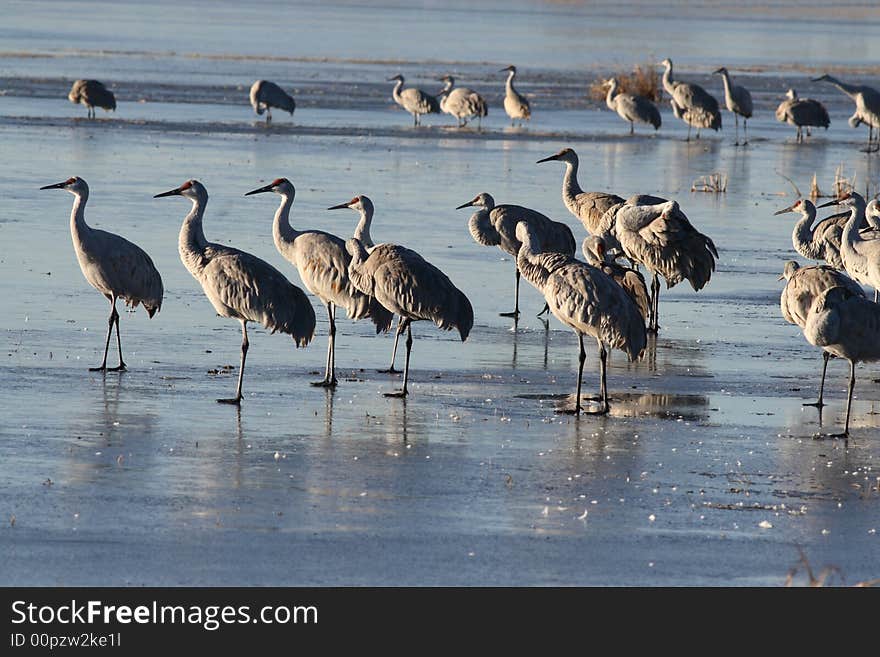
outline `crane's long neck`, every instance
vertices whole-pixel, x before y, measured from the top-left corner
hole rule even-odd
[[[396,83],[393,90],[392,94],[393,98],[398,104],[402,104],[401,91],[403,87],[404,83],[404,79],[399,79]]]
[[[725,90],[725,94],[727,97],[731,97],[731,83],[729,73],[725,70],[720,73],[722,77],[723,85]]]
[[[536,246],[533,242],[533,236],[527,232],[525,235],[517,235],[517,237],[522,239],[521,245],[517,254],[517,268],[521,275],[540,291],[543,291],[549,277],[550,273],[543,265],[541,261],[540,254],[535,252]]]
[[[827,76],[826,81],[834,86],[847,95],[854,99],[860,92],[860,88],[856,86],[841,81],[831,76]]]
[[[865,205],[863,201],[860,203],[858,201],[852,206],[850,217],[844,228],[841,244],[841,251],[848,269],[862,270],[866,268],[868,259],[856,250],[854,246],[857,242],[863,241],[860,232],[860,227],[864,221],[865,209]]]
[[[674,90],[675,81],[673,79],[673,70],[672,65],[670,62],[666,67],[665,71],[662,77],[662,83],[665,90],[671,95],[673,94]]]
[[[570,207],[575,204],[578,196],[584,192],[578,182],[578,172],[579,164],[578,160],[565,160],[566,168],[563,180],[562,191],[563,199],[566,205]]]
[[[348,267],[348,275],[355,288],[365,294],[372,295],[373,291],[373,279],[365,269],[364,265],[369,256],[362,242],[358,238],[354,238],[346,243],[346,246],[353,245],[354,247]]]
[[[364,208],[360,212],[360,219],[355,229],[353,237],[359,240],[363,246],[369,249],[373,248],[375,245],[371,237],[370,231],[373,212],[371,209]]]
[[[179,254],[183,263],[191,274],[195,276],[207,265],[208,261],[206,250],[208,244],[203,231],[202,221],[207,199],[195,198],[193,202],[193,207],[183,222],[179,236]]]
[[[295,192],[291,192],[281,194],[281,202],[274,216],[273,229],[273,237],[276,247],[280,252],[284,253],[289,245],[293,242],[300,233],[292,227],[289,221],[289,217],[291,209],[295,196]]]
[[[86,239],[91,231],[91,228],[86,224],[84,216],[84,211],[88,198],[88,191],[76,193],[71,213],[70,223],[70,227],[72,239],[75,245],[79,245]]]
[[[812,227],[813,222],[816,216],[815,211],[810,212],[809,211],[802,213],[802,217],[796,224],[792,234],[792,240],[796,250],[807,258],[814,259],[822,259],[822,255],[818,244],[814,243],[814,233]]]
[[[515,89],[513,83],[513,81],[516,75],[516,71],[512,70],[509,73],[506,83],[506,90],[508,94],[515,93]]]
[[[612,110],[617,110],[613,101],[617,91],[618,86],[616,80],[611,80],[608,91],[606,95],[606,104],[608,108]]]

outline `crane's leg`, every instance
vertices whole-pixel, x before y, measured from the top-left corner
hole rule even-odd
[[[823,367],[818,399],[817,402],[801,404],[804,406],[815,406],[821,410],[825,405],[823,401],[824,385],[828,362],[830,358],[830,354],[827,352],[823,352]]]
[[[802,129],[799,125],[797,128],[796,139],[796,143],[801,143],[803,139],[802,133]]]
[[[630,121],[630,133],[628,134],[633,135],[634,133],[634,125],[633,121]]]
[[[745,145],[749,143],[747,130],[747,118],[744,118],[744,140],[743,145]]]
[[[408,375],[410,364],[411,351],[413,340],[411,330],[411,319],[407,319],[401,321],[407,331],[406,350],[405,365],[404,369],[403,384],[402,390],[389,393],[385,393],[385,397],[396,397],[405,398],[408,393]]]
[[[536,315],[539,318],[546,314],[548,314],[549,316],[550,310],[549,304],[545,299],[545,304],[541,312]]]
[[[333,303],[328,301],[326,305],[328,314],[329,325],[328,346],[327,356],[325,370],[325,375],[324,380],[310,383],[312,386],[323,387],[334,387],[338,384],[335,375],[335,338],[336,334],[335,315],[335,308]]]
[[[119,325],[120,317],[115,307],[115,301],[114,299],[113,312],[113,316],[115,316],[115,323],[119,361],[118,367],[112,368],[108,368],[109,371],[123,371],[126,369],[126,365],[123,360],[122,354],[121,341],[119,329]]]
[[[735,119],[735,146],[739,146],[738,129],[738,114],[734,113]]]
[[[607,351],[603,342],[599,340],[600,374],[600,393],[602,401],[602,406],[599,411],[592,412],[595,414],[607,414],[609,411],[609,407],[607,389]]]
[[[515,309],[511,312],[507,312],[499,313],[500,316],[518,318],[520,314],[518,304],[520,283],[520,279],[521,275],[517,266],[515,269]]]
[[[267,104],[266,109],[267,116],[266,121],[267,125],[272,122],[271,110]]]
[[[848,398],[845,422],[845,427],[843,432],[839,434],[834,434],[829,437],[835,438],[843,438],[848,441],[849,430],[849,426],[851,411],[851,406],[855,382],[855,362],[850,360],[850,377],[848,389]]]
[[[880,289],[875,288],[874,301],[876,303],[878,303],[878,298],[880,298]]]
[[[652,274],[651,289],[651,293],[650,308],[651,308],[649,324],[646,330],[650,333],[657,333],[660,327],[658,323],[659,301],[660,283],[656,272]]]
[[[238,379],[236,396],[231,399],[218,399],[217,403],[239,405],[242,398],[242,386],[247,352],[249,347],[249,344],[246,327],[246,321],[241,320],[243,338],[241,348],[240,370]]]
[[[118,314],[115,306],[116,298],[115,296],[110,299],[111,305],[111,312],[108,321],[108,331],[105,343],[105,349],[101,365],[97,367],[89,368],[89,371],[107,371],[106,362],[109,348],[109,344],[112,334],[114,325],[118,320]],[[121,350],[120,351],[120,363],[123,368],[111,368],[111,372],[113,370],[124,369],[124,363],[122,363]]]
[[[395,336],[390,367],[383,370],[376,370],[380,373],[390,373],[392,374],[400,372],[394,366],[400,335],[403,328],[403,318],[398,315],[398,324],[395,332]]]

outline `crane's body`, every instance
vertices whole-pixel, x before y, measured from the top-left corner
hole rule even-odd
[[[440,79],[446,84],[438,95],[440,99],[440,109],[456,118],[458,122],[458,127],[465,127],[470,119],[477,118],[479,127],[481,124],[481,118],[488,115],[488,107],[484,98],[476,92],[466,87],[455,87],[455,82],[452,76],[447,75]]]
[[[70,230],[75,253],[82,272],[88,283],[102,294],[112,304],[103,359],[100,367],[89,368],[93,371],[120,371],[126,369],[122,354],[119,330],[119,316],[116,306],[117,299],[121,299],[132,309],[142,304],[151,319],[161,308],[164,294],[162,279],[148,254],[135,244],[120,236],[106,231],[92,228],[86,223],[84,213],[89,194],[89,187],[84,179],[74,176],[63,182],[45,186],[40,189],[64,189],[75,196],[70,218]],[[116,328],[119,362],[117,367],[107,368],[106,364],[110,341],[114,324]]]
[[[516,205],[504,204],[496,206],[493,197],[486,193],[481,193],[469,202],[455,208],[475,207],[479,209],[471,217],[468,224],[471,235],[476,242],[484,246],[495,246],[514,257],[515,263],[521,244],[515,233],[518,222],[526,222],[530,228],[546,246],[544,250],[562,253],[574,257],[576,243],[573,234],[566,224],[554,221],[534,210]],[[515,309],[511,312],[500,313],[503,316],[518,317],[520,313],[518,305],[520,273],[515,264],[516,276],[515,299]]]
[[[517,258],[518,266],[524,277],[543,294],[551,313],[579,336],[579,365],[574,414],[582,412],[581,397],[581,382],[586,355],[583,342],[585,334],[595,338],[599,348],[601,406],[597,412],[603,414],[609,411],[607,387],[607,349],[614,348],[623,351],[631,361],[638,358],[646,346],[647,339],[644,321],[636,305],[625,291],[609,276],[600,270],[564,254],[543,251],[539,239],[525,222],[519,222],[516,234],[522,245]]]
[[[797,131],[796,141],[800,143],[804,141],[803,128],[806,128],[807,136],[810,136],[810,127],[821,127],[827,129],[830,124],[830,119],[827,111],[823,104],[818,101],[807,98],[803,99],[799,98],[796,91],[790,88],[786,94],[786,99],[780,103],[775,114],[777,120],[796,127]]]
[[[813,81],[826,81],[851,98],[855,104],[855,111],[848,121],[852,128],[856,128],[863,123],[869,126],[868,150],[874,150],[874,130],[877,129],[877,138],[880,139],[880,93],[872,87],[865,85],[855,85],[844,82],[832,76],[826,74],[814,79]]]
[[[824,265],[810,266],[801,268],[796,261],[787,261],[781,278],[787,281],[780,297],[780,307],[783,318],[803,330],[806,326],[808,315],[816,299],[825,291],[837,286],[844,287],[855,295],[864,297],[864,293],[859,285],[844,273],[832,267]],[[819,391],[818,401],[804,404],[810,406],[823,407],[824,384],[830,352],[823,350],[823,368]]]
[[[566,207],[583,225],[589,234],[602,237],[608,249],[620,249],[621,245],[617,237],[613,216],[606,214],[608,210],[624,202],[623,197],[603,192],[584,192],[578,181],[579,160],[575,151],[566,147],[554,155],[542,159],[537,162],[560,161],[565,163],[566,167],[562,185],[562,198]]]
[[[82,104],[87,107],[88,113],[88,118],[95,119],[95,107],[100,107],[108,112],[116,110],[116,100],[114,94],[106,88],[104,84],[97,80],[85,79],[81,79],[74,82],[68,95],[68,99],[75,104]]]
[[[623,288],[636,305],[645,322],[647,322],[649,311],[649,295],[644,278],[639,271],[619,264],[612,259],[602,238],[597,236],[587,236],[582,243],[582,252],[587,263],[588,264],[601,270]]]
[[[244,367],[248,349],[247,322],[256,322],[273,333],[277,331],[290,335],[297,347],[306,346],[312,339],[316,323],[314,310],[305,293],[286,279],[283,274],[268,263],[249,253],[224,245],[207,241],[203,229],[203,217],[208,199],[207,191],[201,183],[190,179],[178,188],[156,195],[155,198],[177,195],[185,197],[192,202],[192,208],[185,218],[180,231],[178,247],[181,260],[189,272],[200,284],[207,298],[220,316],[238,320],[242,327],[241,361],[236,396],[230,399],[219,399],[220,403],[241,404]]]
[[[717,100],[697,84],[682,82],[673,79],[673,65],[671,59],[666,59],[660,64],[666,67],[662,79],[663,87],[671,97],[671,106],[675,117],[684,121],[688,126],[688,142],[690,138],[691,126],[697,129],[696,139],[700,138],[700,129],[708,128],[716,131],[722,128],[722,120]]]
[[[874,301],[877,302],[880,289],[880,239],[872,230],[863,235],[861,231],[866,222],[866,204],[864,198],[856,192],[852,192],[843,197],[824,204],[818,207],[824,207],[835,204],[843,205],[850,208],[850,215],[843,229],[840,252],[843,264],[848,274],[858,282],[873,287],[875,291]]]
[[[530,104],[527,98],[516,90],[513,82],[517,72],[515,65],[511,65],[498,72],[507,72],[508,75],[505,86],[505,94],[503,103],[505,111],[511,120],[511,126],[515,125],[516,121],[522,122],[530,120],[531,114]]]
[[[387,80],[396,82],[392,94],[394,101],[404,109],[413,115],[414,122],[414,126],[419,126],[421,115],[432,113],[441,113],[440,104],[437,98],[419,89],[412,87],[405,89],[403,87],[405,80],[403,76],[399,74]]]
[[[750,92],[745,87],[735,84],[731,81],[729,73],[724,66],[714,71],[714,74],[720,74],[723,80],[725,103],[728,110],[734,114],[736,130],[735,145],[739,145],[738,130],[739,116],[743,116],[744,132],[744,144],[748,144],[747,121],[753,115],[753,104]]]
[[[611,78],[605,82],[608,86],[606,98],[606,104],[609,109],[616,112],[619,116],[630,124],[630,134],[634,134],[634,123],[638,122],[653,126],[656,131],[662,124],[660,113],[654,103],[644,96],[622,92],[618,92],[618,82],[616,78]]]
[[[271,110],[273,107],[287,112],[292,116],[295,110],[296,105],[293,97],[283,90],[280,86],[273,82],[264,80],[258,80],[253,83],[250,89],[249,95],[250,103],[257,115],[262,115],[265,111],[266,115],[266,123],[270,123],[272,119]]]
[[[385,395],[404,398],[408,393],[408,379],[412,342],[411,322],[423,320],[431,321],[442,330],[457,330],[462,341],[466,340],[473,326],[474,316],[470,301],[450,280],[444,273],[409,248],[387,243],[376,245],[370,253],[357,238],[346,241],[346,249],[352,257],[349,267],[349,276],[354,286],[363,293],[373,296],[389,311],[402,319],[397,331],[407,330],[406,353],[402,390]]]
[[[338,382],[335,373],[335,341],[336,333],[335,310],[337,306],[344,308],[349,318],[355,320],[370,318],[376,327],[377,333],[388,330],[393,318],[389,312],[372,297],[362,293],[353,286],[348,275],[348,268],[351,258],[345,248],[345,241],[335,235],[319,230],[298,230],[291,226],[289,216],[295,197],[295,188],[287,178],[280,178],[265,186],[251,191],[245,195],[272,192],[281,196],[281,202],[274,216],[273,227],[273,239],[278,252],[296,267],[303,285],[313,294],[318,297],[327,310],[329,327],[327,360],[324,379],[311,385],[335,388]]]

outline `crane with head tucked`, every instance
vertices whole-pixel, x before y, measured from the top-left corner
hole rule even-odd
[[[810,266],[801,268],[796,261],[787,261],[779,280],[787,280],[780,298],[780,307],[783,318],[789,323],[796,325],[801,329],[805,329],[809,312],[815,301],[823,292],[837,286],[844,287],[854,295],[864,297],[864,293],[859,285],[844,273],[827,265]],[[827,367],[831,352],[823,350],[823,368],[819,391],[818,401],[804,404],[806,406],[815,406],[821,409],[824,405],[823,396]]]
[[[830,124],[830,119],[826,108],[818,101],[807,98],[802,99],[798,97],[797,92],[791,88],[786,92],[786,99],[777,107],[775,115],[777,120],[796,127],[797,131],[796,143],[804,142],[803,128],[806,128],[806,134],[810,137],[810,127],[822,127],[827,130]]]
[[[68,99],[75,104],[82,104],[86,106],[88,111],[88,118],[95,119],[95,107],[100,107],[106,111],[116,111],[116,100],[114,94],[106,88],[104,84],[99,81],[90,79],[81,79],[74,82],[68,95]]]
[[[398,245],[386,243],[378,245],[368,252],[362,242],[355,237],[346,241],[346,249],[352,257],[349,267],[349,277],[355,287],[363,293],[375,297],[388,311],[402,317],[397,331],[407,330],[406,351],[402,390],[384,394],[389,397],[406,397],[408,393],[408,384],[411,350],[413,342],[411,324],[415,321],[426,320],[431,321],[442,330],[457,330],[462,341],[466,340],[473,326],[474,316],[470,301],[450,280],[444,273],[412,250]]]
[[[864,198],[859,194],[853,191],[817,207],[824,207],[837,204],[850,208],[850,215],[843,229],[840,252],[843,264],[848,274],[858,282],[873,287],[875,292],[873,301],[877,302],[880,291],[880,240],[872,231],[867,234],[862,234],[861,229],[866,224],[866,204]]]
[[[461,205],[455,209],[474,207],[478,209],[471,217],[468,224],[471,235],[476,242],[484,246],[495,246],[514,257],[515,263],[515,309],[511,312],[504,312],[499,315],[517,318],[520,313],[518,303],[521,272],[516,264],[516,258],[521,245],[516,233],[518,223],[526,222],[547,251],[558,252],[573,257],[576,249],[576,242],[570,229],[566,224],[554,221],[539,212],[521,206],[508,204],[496,205],[492,196],[487,193],[481,193],[468,202]]]
[[[511,64],[498,72],[508,72],[508,77],[505,86],[505,95],[503,103],[505,111],[511,120],[512,127],[518,119],[521,126],[523,121],[529,121],[531,115],[530,104],[527,98],[516,90],[514,86],[513,81],[517,73],[517,67]]]
[[[390,313],[373,297],[363,294],[354,287],[349,279],[348,268],[351,258],[345,248],[344,240],[332,234],[318,230],[298,230],[291,226],[289,217],[296,193],[294,185],[287,178],[278,178],[269,184],[246,193],[250,195],[272,192],[280,196],[281,200],[273,220],[273,238],[277,249],[281,255],[295,266],[304,285],[313,294],[319,298],[327,310],[329,326],[327,361],[323,380],[311,384],[315,386],[335,387],[338,383],[335,372],[336,307],[340,306],[344,308],[349,318],[355,320],[369,318],[374,323],[377,333],[388,330],[393,319]]]
[[[668,58],[659,63],[666,68],[662,78],[663,87],[671,97],[671,106],[675,117],[684,121],[688,126],[688,134],[687,141],[690,141],[691,126],[697,129],[696,139],[700,138],[700,129],[708,128],[716,131],[722,128],[722,120],[717,100],[697,84],[678,81],[673,79],[673,62]]]
[[[283,90],[280,86],[273,82],[264,80],[256,80],[251,87],[249,95],[251,105],[257,115],[261,115],[266,111],[266,124],[272,121],[271,108],[277,108],[288,112],[292,116],[294,113],[296,105],[293,97]]]
[[[62,189],[74,195],[75,199],[71,213],[70,230],[75,252],[82,272],[89,284],[104,295],[111,305],[105,349],[101,365],[89,370],[94,371],[122,371],[126,369],[122,354],[118,312],[116,308],[116,301],[120,298],[133,309],[142,304],[151,319],[161,308],[164,291],[161,277],[148,254],[135,244],[118,235],[90,227],[85,220],[84,213],[89,194],[89,187],[84,179],[77,177],[71,177],[65,181],[45,186],[39,189]],[[118,366],[110,368],[106,366],[109,344],[115,324],[119,360]]]
[[[636,305],[643,319],[647,322],[649,311],[649,295],[644,278],[640,272],[634,269],[626,267],[614,261],[608,251],[604,240],[598,236],[587,236],[582,243],[582,252],[587,263],[601,270],[625,290]]]
[[[618,91],[619,84],[616,78],[613,77],[604,82],[608,89],[606,97],[606,106],[630,124],[630,134],[634,134],[634,121],[654,126],[655,131],[660,128],[662,122],[660,114],[653,102],[644,96]]]
[[[239,320],[242,328],[241,360],[235,398],[216,400],[221,403],[239,405],[242,398],[242,386],[246,357],[249,347],[247,322],[256,322],[273,333],[277,331],[290,335],[297,347],[305,346],[312,340],[316,322],[314,310],[305,293],[286,279],[283,274],[266,262],[246,252],[224,245],[207,241],[203,229],[203,218],[208,199],[206,188],[198,180],[189,180],[177,188],[158,194],[154,198],[181,196],[192,202],[192,208],[185,218],[180,231],[178,247],[181,262],[198,282],[218,315]]]
[[[552,314],[577,334],[580,346],[577,386],[573,414],[582,412],[581,389],[583,370],[586,354],[583,340],[585,335],[593,336],[598,343],[600,367],[600,407],[596,413],[604,414],[609,412],[607,384],[607,352],[611,347],[624,351],[632,362],[642,354],[647,342],[645,324],[637,306],[623,288],[602,271],[565,254],[543,251],[538,237],[525,221],[517,224],[516,235],[522,245],[517,258],[518,266],[525,278],[543,294]]]
[[[413,87],[403,89],[405,80],[403,75],[398,74],[385,81],[396,81],[392,94],[394,101],[408,112],[413,115],[414,123],[414,127],[420,125],[420,116],[425,114],[436,113],[441,113],[440,104],[437,98],[417,88]]]
[[[851,127],[856,128],[863,123],[868,125],[869,130],[868,145],[868,151],[875,150],[874,141],[874,130],[877,129],[877,137],[880,141],[880,93],[872,87],[865,85],[857,85],[846,83],[832,76],[826,74],[812,80],[828,82],[852,99],[856,106],[854,114],[848,120]]]
[[[459,128],[466,126],[469,120],[476,118],[478,122],[478,127],[481,126],[481,118],[488,115],[488,107],[484,98],[476,92],[466,87],[455,87],[455,79],[450,75],[446,75],[439,79],[446,84],[438,95],[441,111],[449,114],[457,119]]]
[[[745,87],[733,84],[728,71],[724,66],[712,72],[722,76],[724,88],[725,102],[727,109],[734,114],[736,130],[735,145],[739,145],[738,130],[738,120],[739,116],[743,116],[744,130],[744,144],[748,144],[747,120],[753,115],[753,104],[750,92]]]

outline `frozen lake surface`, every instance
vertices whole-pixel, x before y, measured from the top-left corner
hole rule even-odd
[[[0,30],[0,141],[3,145],[0,209],[3,350],[0,354],[0,585],[780,585],[802,549],[815,569],[834,564],[849,583],[880,577],[880,365],[859,366],[850,442],[813,439],[843,425],[848,365],[831,361],[823,415],[801,403],[815,399],[822,358],[779,313],[780,274],[792,251],[793,215],[772,216],[795,200],[787,176],[806,192],[814,173],[827,192],[839,165],[860,191],[877,192],[880,157],[859,152],[866,133],[846,126],[852,103],[832,88],[808,81],[823,70],[880,87],[875,17],[858,8],[749,8],[740,17],[698,8],[686,21],[694,35],[671,49],[661,31],[675,5],[660,14],[641,3],[383,3],[263,4],[259,15],[233,2],[149,3],[78,3],[76,15],[53,18],[54,2],[15,2]],[[358,216],[324,209],[365,193],[376,203],[373,238],[408,245],[445,271],[473,302],[476,324],[466,344],[424,322],[416,324],[409,400],[383,398],[400,380],[374,370],[387,366],[392,338],[338,315],[339,388],[332,392],[307,385],[322,374],[328,320],[317,302],[317,337],[306,349],[254,327],[241,412],[213,401],[233,393],[241,340],[238,323],[218,317],[177,256],[177,234],[189,203],[151,197],[197,177],[211,194],[204,222],[208,238],[260,255],[300,285],[295,269],[276,252],[270,235],[276,197],[242,195],[280,176],[297,185],[292,225],[350,235]],[[673,197],[720,251],[716,274],[699,294],[685,284],[661,293],[660,335],[637,364],[613,352],[609,374],[611,415],[575,418],[553,414],[557,402],[575,389],[577,338],[556,320],[540,321],[541,296],[524,282],[519,327],[497,314],[512,305],[513,261],[501,251],[476,245],[466,229],[470,211],[453,209],[483,191],[568,223],[579,242],[586,232],[561,202],[562,165],[534,163],[568,145],[578,151],[583,189]],[[720,98],[722,84],[709,72],[723,63],[756,97],[749,147],[733,147],[732,116],[724,112],[725,131],[685,144],[686,129],[663,104],[661,131],[630,136],[619,118],[585,96],[594,78],[671,56],[680,77],[697,80]],[[86,371],[101,360],[108,308],[79,272],[68,229],[71,195],[37,188],[76,174],[91,185],[86,221],[136,241],[151,255],[165,282],[165,303],[157,317],[121,312],[127,371],[103,375]],[[402,71],[413,84],[432,89],[446,71],[483,93],[491,105],[482,130],[456,130],[449,116],[429,116],[420,130],[392,103],[385,78]],[[831,128],[796,146],[793,128],[777,123],[772,113],[788,86],[828,104]],[[247,88],[260,76],[292,89],[299,105],[293,118],[279,111],[267,129],[246,105]],[[101,78],[118,94],[118,112],[90,121],[65,96],[76,77]],[[514,62],[535,109],[530,126],[511,130],[501,107],[504,65]],[[728,176],[726,194],[692,193],[693,181],[712,172]],[[598,389],[596,347],[589,344],[583,389]],[[852,31],[849,49],[828,22]],[[162,22],[172,5],[186,20]]]

